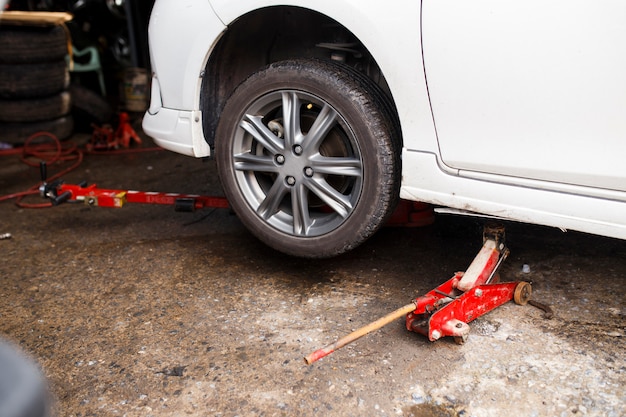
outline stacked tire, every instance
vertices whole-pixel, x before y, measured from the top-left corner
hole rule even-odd
[[[71,113],[71,98],[68,90],[70,78],[66,57],[68,53],[68,35],[63,25],[47,26],[26,26],[0,25],[0,142],[15,144],[23,143],[28,137],[37,132],[44,131],[51,133],[63,140],[72,134],[74,123]]]

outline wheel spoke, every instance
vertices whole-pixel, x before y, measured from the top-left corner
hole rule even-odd
[[[234,166],[236,170],[243,171],[248,171],[272,173],[280,171],[274,162],[274,158],[262,155],[254,155],[250,153],[242,153],[234,155]]]
[[[315,121],[304,138],[302,143],[309,153],[317,152],[321,144],[330,130],[336,124],[337,113],[329,105],[325,104],[322,108]]]
[[[311,222],[309,214],[308,201],[308,194],[306,189],[303,185],[299,185],[294,187],[291,193],[293,220],[293,234],[299,236],[307,236]]]
[[[362,163],[358,158],[350,157],[327,157],[317,156],[310,159],[312,166],[317,174],[324,174],[355,177],[362,177]]]
[[[274,182],[274,183],[266,195],[265,199],[261,203],[257,209],[257,214],[265,220],[267,220],[279,211],[280,205],[284,197],[288,190],[287,186],[280,177]]]
[[[246,114],[240,124],[240,126],[249,133],[266,149],[273,155],[283,152],[284,146],[283,142],[270,130],[263,124],[262,117]]]
[[[307,187],[334,211],[343,218],[345,218],[349,215],[353,208],[348,196],[343,195],[334,188],[325,180],[321,178],[314,178],[307,182]]]
[[[300,118],[300,101],[296,92],[283,92],[282,95],[283,121],[284,129],[285,149],[291,149],[292,146],[300,142],[302,134],[301,135]]]

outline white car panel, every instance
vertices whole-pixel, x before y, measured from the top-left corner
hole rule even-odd
[[[196,157],[203,157],[211,155],[211,150],[202,133],[201,114],[200,110],[192,111],[185,111],[165,108],[161,108],[158,112],[154,114],[146,113],[143,120],[142,125],[144,132],[152,137],[157,145],[165,149],[185,155]]]
[[[152,12],[149,27],[150,52],[153,74],[151,103],[142,123],[144,131],[152,137],[159,146],[172,151],[191,156],[200,157],[209,156],[211,151],[204,137],[202,129],[202,117],[199,107],[199,98],[202,75],[210,49],[225,28],[206,0],[180,0],[175,2],[167,1],[156,1]],[[177,19],[171,20],[172,15],[177,15]]]
[[[209,52],[225,28],[211,8],[207,0],[178,0],[176,1],[156,1],[151,16],[149,27],[150,53],[153,71],[160,81],[162,105],[167,108],[182,110],[199,110],[199,94],[201,82],[201,74],[204,69]],[[171,18],[176,15],[176,19]]]
[[[400,197],[409,200],[426,201],[471,212],[482,213],[502,218],[597,234],[626,240],[626,212],[623,201],[592,198],[575,194],[515,186],[478,179],[470,179],[448,174],[441,170],[433,170],[432,166],[438,164],[436,155],[428,153],[403,151],[404,180],[401,190]]]
[[[403,134],[404,146],[410,149],[425,149],[436,153],[438,149],[424,77],[420,39],[420,2],[413,0],[395,0],[392,7],[388,2],[365,0],[295,0],[284,2],[265,0],[210,0],[214,10],[226,25],[250,11],[271,6],[288,5],[306,8],[326,15],[339,22],[353,33],[367,48],[376,59],[393,93],[398,110]]]
[[[429,90],[443,161],[452,168],[617,190],[626,191],[626,166],[623,162],[626,149],[626,50],[623,43],[626,38],[626,2],[619,0],[600,0],[592,2],[580,0],[536,0],[514,1],[488,0],[428,0],[424,2],[423,21],[424,60]]]

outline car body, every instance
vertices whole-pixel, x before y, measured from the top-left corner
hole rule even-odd
[[[237,213],[256,236],[278,249],[297,256],[329,257],[355,247],[375,231],[394,208],[394,197],[503,218],[626,239],[626,24],[626,2],[602,0],[590,4],[581,0],[525,1],[398,0],[391,2],[344,0],[295,0],[279,2],[268,0],[157,0],[152,11],[149,32],[153,76],[151,104],[143,120],[143,128],[163,148],[195,157],[215,156],[225,184],[225,191]],[[331,177],[346,171],[346,181],[323,180],[319,149],[289,156],[283,165],[283,151],[263,141],[271,112],[275,129],[268,129],[284,142],[304,140],[326,106],[334,109],[333,120],[341,126],[332,145],[334,161],[358,160],[349,173],[345,167],[333,166]],[[299,105],[310,99],[311,116],[304,107],[290,115],[307,119],[308,126],[289,140],[286,107],[291,93]],[[389,203],[372,212],[358,212],[359,205],[373,205],[379,197],[366,187],[371,181]],[[293,188],[275,195],[278,177],[297,184],[307,181],[304,193]],[[308,207],[334,212],[334,219],[314,218]],[[375,164],[385,155],[370,155],[364,140],[390,158],[381,167]],[[255,168],[250,161],[266,161],[270,155],[278,168]],[[362,91],[364,100],[340,101],[353,90]],[[253,110],[266,117],[257,127],[250,115]],[[350,231],[376,217],[366,231]],[[309,165],[294,162],[292,158],[306,156]],[[376,181],[367,176],[374,170],[380,171]],[[284,199],[267,208],[269,198]],[[296,175],[300,168],[316,175]],[[258,88],[271,79],[274,87]],[[274,110],[261,106],[272,100]],[[377,139],[386,135],[390,137],[384,144]],[[375,130],[359,132],[372,124]]]

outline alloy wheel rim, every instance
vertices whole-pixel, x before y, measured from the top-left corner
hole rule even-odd
[[[250,104],[238,123],[233,143],[232,153],[235,180],[246,202],[262,221],[289,235],[297,237],[314,237],[326,234],[340,227],[352,214],[361,196],[363,183],[363,166],[362,157],[355,134],[337,110],[324,100],[312,94],[295,90],[280,90],[263,95]]]

